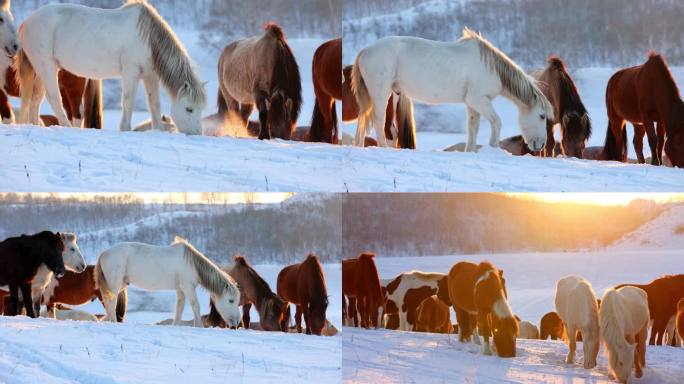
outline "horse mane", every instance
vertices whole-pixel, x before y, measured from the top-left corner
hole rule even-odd
[[[467,40],[474,40],[479,43],[480,55],[483,62],[498,75],[503,87],[506,91],[526,105],[530,106],[537,101],[541,102],[545,111],[552,113],[553,109],[549,102],[537,86],[535,81],[528,75],[514,62],[506,55],[480,34],[466,27],[463,31],[463,35],[460,41]]]
[[[235,265],[243,268],[250,277],[254,284],[256,289],[262,293],[268,296],[275,295],[268,284],[251,266],[247,261],[244,256],[240,255],[236,255],[234,258]]]
[[[572,112],[577,112],[580,118],[583,115],[588,113],[580,97],[575,83],[568,73],[564,62],[557,56],[550,56],[548,59],[548,63],[549,69],[554,71],[557,75],[555,77],[559,83],[560,95],[560,116],[557,118],[562,118],[562,116],[568,108]],[[591,123],[587,124],[585,133],[588,138],[591,134]]]
[[[187,94],[195,104],[205,104],[207,99],[203,84],[199,80],[192,62],[186,50],[169,25],[146,0],[128,0],[123,8],[137,6],[141,10],[137,24],[140,37],[146,42],[150,49],[154,68],[162,83],[173,99],[177,97],[179,90],[183,89],[185,84],[188,83]]]
[[[289,45],[287,44],[284,33],[281,27],[274,23],[267,23],[265,26],[265,34],[277,40],[273,69],[271,80],[272,93],[276,90],[282,90],[286,96],[292,100],[292,110],[291,123],[295,125],[301,109],[302,99],[301,80],[298,65]]]
[[[320,262],[317,256],[312,253],[307,256],[306,260],[301,265],[309,265],[316,273],[318,278],[313,279],[316,291],[322,293],[322,296],[311,299],[321,300],[321,303],[327,302],[327,290],[325,278],[322,269]]]
[[[653,65],[657,70],[661,77],[665,82],[666,85],[669,86],[669,91],[673,93],[671,94],[680,99],[680,93],[675,81],[664,57],[651,49],[648,54],[648,59],[646,64],[653,63]]]
[[[210,292],[216,294],[221,295],[227,291],[231,291],[236,294],[237,287],[234,279],[220,269],[209,259],[189,243],[186,239],[176,236],[171,246],[178,245],[183,246],[184,251],[183,255],[187,263],[193,267],[197,273],[201,285]]]
[[[609,355],[616,353],[613,347],[616,346],[619,348],[625,347],[627,343],[624,334],[624,329],[620,320],[623,316],[617,311],[618,301],[618,291],[612,288],[609,288],[604,294],[601,307],[602,309],[599,317],[601,337],[607,342],[605,342]]]

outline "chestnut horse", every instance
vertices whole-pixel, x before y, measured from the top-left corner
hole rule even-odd
[[[384,130],[386,139],[396,143],[397,148],[416,149],[416,138],[415,123],[413,119],[412,107],[407,98],[399,96],[395,102],[395,96],[393,93],[389,98],[386,109]],[[342,99],[343,109],[343,122],[352,122],[358,118],[359,110],[355,95],[352,90],[352,82],[351,77],[353,66],[349,65],[343,69]],[[368,146],[369,142],[365,141],[364,146]],[[410,109],[410,114],[405,112]],[[395,125],[393,131],[393,122]]]
[[[648,294],[648,304],[652,325],[651,333],[649,341],[649,345],[662,345],[664,336],[669,319],[677,314],[677,304],[680,299],[684,298],[684,273],[677,275],[670,275],[658,278],[647,284],[642,285],[638,284],[622,284],[615,287],[617,289],[626,286],[634,286],[642,289]]]
[[[684,167],[684,103],[680,97],[679,91],[663,56],[650,51],[646,64],[620,70],[611,77],[608,83],[606,93],[606,103],[609,121],[605,142],[603,159],[627,162],[627,137],[624,123],[628,121],[635,125],[635,148],[640,163],[644,162],[643,145],[639,146],[638,136],[643,137],[643,133],[639,134],[642,129],[646,132],[652,155],[652,165],[661,165],[663,146],[674,167]],[[657,131],[653,124],[657,122]],[[667,143],[664,141],[667,134]]]
[[[448,334],[453,332],[450,316],[449,306],[439,299],[437,295],[433,295],[424,299],[419,305],[416,311],[416,322],[412,331],[419,332],[440,333],[444,333]]]
[[[582,102],[574,82],[567,71],[564,63],[559,57],[551,56],[548,60],[548,65],[546,69],[532,72],[532,76],[539,81],[539,88],[551,103],[554,109],[554,120],[547,119],[547,136],[545,146],[541,154],[546,157],[553,157],[555,152],[561,152],[555,149],[556,143],[554,139],[554,128],[556,124],[560,124],[562,137],[560,149],[565,156],[571,157],[582,158],[585,145],[592,132],[591,123],[587,111]]]
[[[59,73],[59,87],[63,105],[69,119],[73,126],[98,129],[102,128],[102,85],[100,80],[89,80],[75,75],[62,69]],[[3,123],[14,123],[14,115],[7,96],[18,97],[22,96],[16,77],[16,71],[14,67],[8,67],[5,73],[5,82],[4,89],[0,90],[0,113]],[[52,119],[41,116],[44,126],[58,125],[56,118]],[[83,114],[81,108],[83,103]]]
[[[677,305],[676,326],[676,332],[680,339],[684,341],[684,298],[683,298],[678,301]]]
[[[547,313],[541,318],[540,325],[540,339],[547,340],[550,336],[551,340],[565,340],[565,327],[562,320],[556,311],[552,311]]]
[[[343,283],[342,285],[343,295],[347,297],[349,302],[347,314],[354,320],[354,326],[358,327],[359,323],[356,314],[357,307],[360,313],[362,327],[367,328],[371,327],[378,328],[379,324],[378,317],[378,309],[384,306],[384,300],[378,272],[374,259],[375,253],[361,253],[358,258],[346,259],[342,261],[342,269]]]
[[[324,273],[317,256],[309,254],[303,262],[287,266],[280,271],[277,278],[277,294],[285,300],[296,305],[295,319],[297,331],[301,333],[302,329],[301,324],[302,314],[306,325],[306,334],[321,335],[326,322],[326,310],[329,303]],[[289,318],[284,320],[281,328],[287,326]]]
[[[516,336],[518,332],[518,324],[507,301],[507,294],[503,277],[503,271],[496,268],[489,262],[482,262],[478,265],[470,262],[458,262],[450,269],[448,284],[451,303],[455,310],[459,328],[459,340],[464,343],[471,339],[474,324],[471,324],[472,315],[477,315],[477,325],[478,333],[484,337],[483,354],[492,355],[489,338],[493,336],[493,341],[498,357],[516,357]],[[479,335],[474,337],[479,340]]]
[[[97,298],[104,306],[100,292],[96,286],[94,273],[95,265],[88,265],[83,273],[76,273],[67,270],[65,274],[60,278],[53,277],[43,292],[42,303],[46,305],[47,311],[49,317],[55,317],[55,309],[59,304],[76,305],[81,305],[94,300]],[[116,311],[117,322],[123,322],[125,316],[127,304],[127,291],[125,290],[119,293],[117,300]]]
[[[337,115],[335,100],[342,100],[342,38],[337,38],[324,43],[315,51],[312,64],[312,75],[315,97],[315,101],[308,141],[338,144],[339,139]]]

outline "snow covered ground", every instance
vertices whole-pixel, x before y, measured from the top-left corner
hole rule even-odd
[[[465,260],[475,262],[489,260],[504,271],[510,304],[516,315],[537,325],[545,313],[554,310],[555,283],[558,279],[569,274],[581,275],[591,282],[597,295],[601,296],[606,288],[622,283],[646,283],[664,274],[684,273],[681,254],[682,235],[675,230],[684,222],[684,211],[681,206],[673,206],[651,221],[604,249],[588,252],[574,252],[490,254],[416,257],[377,257],[376,261],[381,278],[391,278],[402,272],[413,270],[434,271],[447,273],[454,263]],[[578,351],[579,363],[568,367],[563,362],[567,350],[561,342],[521,340],[518,344],[518,357],[511,359],[501,359],[479,355],[475,346],[459,344],[454,337],[394,331],[368,331],[345,328],[343,334],[343,382],[376,382],[382,380],[389,382],[467,382],[490,383],[507,382],[526,383],[549,382],[608,382],[606,357],[601,351],[598,368],[588,371],[581,368],[582,353]],[[641,383],[681,383],[684,378],[684,367],[680,364],[684,356],[684,349],[661,346],[647,348],[647,367]],[[643,242],[644,238],[650,238],[652,242]]]

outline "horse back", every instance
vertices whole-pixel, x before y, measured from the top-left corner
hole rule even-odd
[[[642,101],[642,95],[638,91],[639,76],[642,66],[636,66],[617,71],[609,80],[606,89],[606,106],[608,110],[609,118],[611,115],[619,115],[624,119],[633,122],[641,122],[640,110]]]
[[[315,51],[312,64],[314,86],[318,86],[324,89],[329,95],[338,100],[342,99],[342,38],[337,38],[324,43]]]
[[[448,276],[449,297],[452,304],[455,308],[460,308],[468,312],[473,313],[477,311],[475,300],[474,290],[477,278],[477,265],[469,262],[458,262],[451,269]]]
[[[296,304],[300,303],[298,278],[298,271],[301,264],[295,264],[284,267],[279,273],[277,279],[277,294],[285,300]]]

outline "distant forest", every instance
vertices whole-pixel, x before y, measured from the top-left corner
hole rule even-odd
[[[531,200],[500,194],[480,193],[458,194],[347,194],[343,202],[343,257],[351,257],[365,250],[376,252],[380,256],[409,256],[490,253],[569,251],[602,247],[609,244],[637,228],[659,214],[664,207],[645,201],[636,201],[627,206],[572,205]]]
[[[552,54],[560,55],[571,67],[602,66],[628,66],[644,62],[650,49],[663,53],[672,65],[684,65],[684,2],[679,0],[418,0],[346,0],[343,10],[343,25],[345,44],[345,59],[348,63],[359,49],[381,37],[389,35],[414,35],[436,40],[451,41],[460,37],[464,26],[480,31],[521,65],[536,67],[543,65],[546,57]]]

